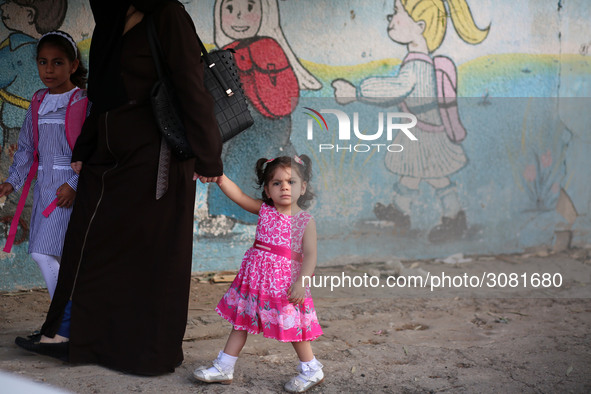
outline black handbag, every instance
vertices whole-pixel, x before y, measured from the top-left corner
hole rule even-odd
[[[223,142],[227,141],[254,124],[240,81],[232,51],[228,50],[213,51],[209,54],[197,34],[205,65],[204,78],[204,84],[214,100],[214,111]],[[148,39],[153,56],[159,78],[152,89],[151,94],[152,107],[159,127],[165,140],[176,157],[181,160],[185,160],[195,156],[188,141],[180,113],[180,107],[172,85],[166,63],[162,61],[163,57],[152,16],[147,14]]]
[[[226,142],[241,132],[253,125],[254,121],[249,111],[245,94],[243,90],[234,57],[234,50],[216,50],[209,53],[197,34],[197,39],[201,48],[203,58],[205,63],[204,84],[214,100],[214,111],[221,134],[223,142]]]
[[[151,91],[150,98],[155,118],[164,139],[175,156],[180,160],[186,160],[195,156],[186,136],[186,132],[182,121],[178,99],[175,94],[173,86],[169,76],[170,73],[165,62],[162,62],[163,57],[152,16],[152,14],[146,15],[147,35],[158,76],[158,78]]]

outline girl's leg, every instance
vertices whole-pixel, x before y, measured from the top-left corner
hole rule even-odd
[[[192,375],[198,380],[209,383],[215,382],[227,384],[232,383],[234,367],[239,354],[243,347],[247,339],[247,331],[232,329],[223,351],[220,351],[217,358],[213,362],[213,366],[209,368],[205,367],[197,368]]]
[[[31,256],[38,265],[41,271],[47,286],[50,297],[52,300],[57,283],[61,257],[32,252]],[[67,342],[69,337],[69,326],[71,302],[66,307],[64,315],[64,320],[60,329],[53,339],[43,335],[40,340],[41,343],[58,343]]]
[[[312,361],[314,359],[314,355],[312,349],[310,341],[303,341],[301,342],[292,342],[292,344],[297,354],[300,361],[304,363]]]
[[[44,278],[51,300],[53,297],[57,282],[60,264],[59,265],[60,257],[54,256],[38,253],[31,253],[31,256],[38,265]]]
[[[247,338],[247,331],[243,330],[238,330],[232,329],[224,348],[224,353],[234,357],[238,357],[242,349],[246,342]]]

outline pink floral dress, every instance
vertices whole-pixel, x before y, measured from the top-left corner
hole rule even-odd
[[[216,307],[217,313],[232,324],[236,330],[245,330],[252,334],[262,333],[266,337],[273,338],[283,342],[311,341],[322,335],[322,330],[318,322],[310,290],[306,288],[305,300],[302,306],[289,303],[287,294],[290,287],[298,277],[302,266],[300,259],[292,259],[264,250],[252,247],[245,253],[238,275]],[[312,216],[304,210],[292,216],[281,214],[273,207],[262,203],[256,233],[256,241],[267,244],[290,248],[292,252],[302,253],[302,240],[304,231]]]

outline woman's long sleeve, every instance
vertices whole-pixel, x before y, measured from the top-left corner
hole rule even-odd
[[[195,170],[198,174],[206,176],[220,176],[223,172],[223,167],[221,159],[222,144],[221,137],[215,116],[213,99],[204,85],[204,67],[194,25],[190,16],[179,4],[178,7],[165,7],[157,18],[156,25],[160,42],[171,73],[171,78],[181,106],[188,139],[196,155]]]

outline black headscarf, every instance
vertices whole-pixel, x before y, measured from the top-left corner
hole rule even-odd
[[[134,5],[139,10],[144,13],[149,13],[166,0],[89,0],[95,22],[95,27],[92,38],[89,59],[88,95],[93,104],[94,108],[102,112],[124,104],[128,100],[120,72],[120,65],[122,41],[122,37],[127,11],[130,5]]]

